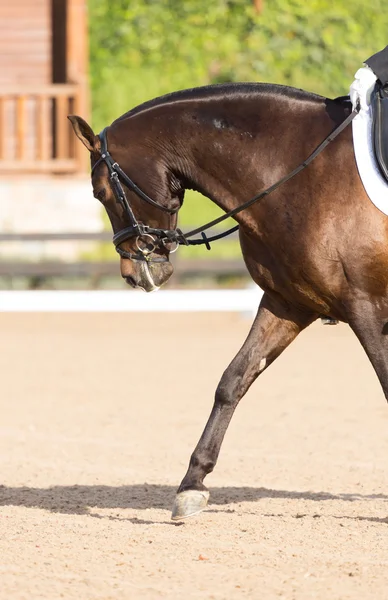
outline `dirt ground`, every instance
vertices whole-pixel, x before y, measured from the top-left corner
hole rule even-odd
[[[239,407],[228,431],[215,472],[206,479],[212,493],[207,511],[180,524],[169,521],[174,494],[209,413],[218,378],[245,338],[251,321],[239,315],[93,314],[80,315],[0,314],[1,399],[0,404],[0,600],[113,599],[258,599],[381,600],[388,597],[388,408],[374,372],[352,332],[344,325],[333,327],[314,324],[257,381]]]

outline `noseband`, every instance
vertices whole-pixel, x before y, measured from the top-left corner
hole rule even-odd
[[[108,150],[107,144],[106,127],[99,135],[101,146],[101,156],[93,166],[91,171],[92,175],[98,166],[103,162],[106,164],[109,172],[110,184],[117,202],[122,205],[129,220],[131,225],[115,233],[112,240],[118,253],[124,258],[139,260],[144,260],[148,262],[166,262],[168,258],[151,258],[151,254],[159,247],[165,248],[168,243],[175,243],[176,247],[172,250],[168,249],[169,253],[173,252],[178,248],[180,240],[184,237],[182,233],[179,229],[170,230],[166,229],[152,228],[139,222],[136,218],[125,193],[121,181],[139,197],[151,205],[171,215],[176,214],[179,209],[169,209],[152,199],[136,185],[113,159]],[[120,246],[123,242],[135,236],[136,236],[136,247],[138,251],[135,255],[121,249]],[[144,247],[140,244],[144,242]]]

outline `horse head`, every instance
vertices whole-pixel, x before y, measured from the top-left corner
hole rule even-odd
[[[111,223],[114,235],[113,241],[120,256],[121,275],[131,287],[142,289],[147,292],[156,290],[172,276],[173,268],[169,259],[170,254],[177,246],[179,234],[176,229],[177,221],[177,213],[183,200],[184,190],[174,173],[167,166],[166,161],[161,159],[161,154],[148,140],[144,132],[132,130],[130,136],[123,120],[119,120],[96,136],[86,121],[78,116],[69,116],[76,135],[89,151],[91,160],[91,177],[94,195],[103,205]]]

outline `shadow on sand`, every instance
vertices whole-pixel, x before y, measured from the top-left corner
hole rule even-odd
[[[90,514],[97,517],[115,519],[115,517],[103,516],[90,512],[90,508],[111,509],[128,508],[140,510],[151,508],[170,510],[177,488],[173,486],[149,484],[145,484],[118,486],[89,485],[57,486],[46,488],[0,486],[0,506],[18,506],[43,509],[52,512],[71,514]],[[388,500],[388,495],[380,494],[363,495],[356,493],[333,494],[325,492],[275,490],[258,487],[211,487],[211,503],[210,510],[214,512],[236,512],[225,506],[242,502],[256,502],[264,498],[304,500],[315,502],[332,501],[353,502],[377,499]],[[388,519],[379,519],[372,517],[353,517],[362,520],[388,523]],[[144,524],[153,522],[136,518],[126,519],[139,524]],[[123,520],[121,516],[118,520]]]

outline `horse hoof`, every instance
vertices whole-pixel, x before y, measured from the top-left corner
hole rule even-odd
[[[209,494],[207,490],[203,491],[195,490],[186,490],[176,495],[171,516],[172,520],[178,520],[193,516],[201,512],[206,506],[208,502]]]

